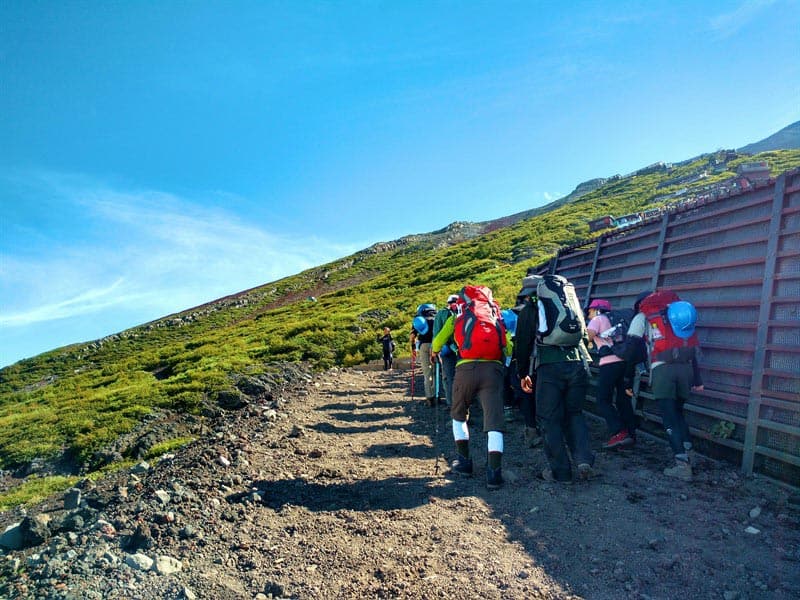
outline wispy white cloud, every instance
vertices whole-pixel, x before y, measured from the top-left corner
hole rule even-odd
[[[96,312],[130,300],[130,298],[120,294],[120,287],[123,283],[124,279],[119,279],[106,288],[87,289],[76,296],[51,303],[41,304],[18,312],[6,314],[0,314],[0,326],[4,327],[23,326],[33,323],[71,317]]]
[[[775,4],[776,0],[743,0],[734,10],[714,16],[710,19],[709,26],[712,31],[722,38],[726,38],[738,33],[741,29],[745,27],[762,11],[771,5]]]
[[[322,239],[311,239],[271,233],[265,225],[246,222],[222,207],[196,204],[178,196],[156,191],[128,191],[71,179],[49,177],[46,191],[64,205],[65,212],[81,222],[83,235],[75,239],[46,243],[23,255],[6,247],[0,257],[0,327],[19,327],[78,316],[88,318],[106,311],[146,314],[142,319],[151,319],[283,277],[353,252],[357,247],[336,244]],[[64,233],[49,233],[54,237],[63,238]],[[120,330],[137,323],[124,323]],[[69,230],[71,223],[65,222],[62,227]]]

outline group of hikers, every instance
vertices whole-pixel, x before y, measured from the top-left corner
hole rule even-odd
[[[703,389],[697,365],[696,309],[669,290],[645,291],[638,295],[632,308],[613,310],[610,301],[596,297],[588,305],[586,319],[572,284],[561,275],[525,275],[514,308],[501,310],[489,287],[468,285],[446,299],[446,307],[438,310],[433,303],[418,306],[410,332],[412,360],[420,365],[424,382],[425,400],[432,408],[442,403],[449,408],[456,453],[450,469],[454,475],[472,476],[474,468],[470,455],[468,418],[472,404],[477,399],[483,414],[483,431],[487,433],[487,488],[496,490],[503,485],[502,458],[504,449],[505,409],[508,405],[518,406],[525,421],[525,441],[531,448],[541,444],[549,466],[536,475],[544,481],[570,483],[575,476],[583,481],[595,476],[595,458],[582,408],[589,388],[590,365],[594,359],[589,349],[594,348],[598,366],[595,392],[596,408],[607,424],[608,440],[602,445],[606,450],[636,444],[637,417],[634,410],[640,373],[648,367],[650,389],[659,407],[674,461],[662,471],[665,476],[692,481],[692,443],[682,409],[691,392]],[[387,327],[382,338],[385,369],[391,369],[395,344]],[[439,398],[438,384],[440,373],[445,397]]]

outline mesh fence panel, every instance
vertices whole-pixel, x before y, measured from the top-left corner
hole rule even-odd
[[[769,340],[771,344],[793,347],[800,347],[800,327],[772,327],[770,330],[770,335]]]
[[[680,231],[672,230],[668,240],[672,240],[665,245],[665,252],[672,253],[690,250],[712,248],[720,246],[733,246],[742,240],[755,239],[766,239],[769,231],[769,221],[761,221],[756,223],[746,223],[734,229],[718,229],[712,228],[702,230],[704,234],[684,239],[675,239],[682,235]]]
[[[800,411],[794,410],[794,411],[777,407],[762,405],[761,408],[761,418],[770,421],[787,425],[800,426]]]
[[[785,252],[786,251],[800,251],[800,233],[788,233],[781,236],[779,242],[779,251]],[[797,262],[797,258],[796,256],[791,259]]]

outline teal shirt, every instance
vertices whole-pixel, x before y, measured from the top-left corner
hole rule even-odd
[[[438,311],[434,319],[433,333],[434,337],[440,332],[442,328],[449,318],[453,317],[454,313],[447,308]],[[457,346],[452,338],[452,333],[451,338],[442,345],[448,345],[455,356],[458,350]]]

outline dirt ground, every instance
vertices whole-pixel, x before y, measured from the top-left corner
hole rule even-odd
[[[665,442],[646,436],[632,450],[598,453],[598,478],[570,485],[541,482],[534,475],[546,465],[542,449],[524,448],[521,419],[509,420],[505,441],[503,489],[488,492],[485,480],[485,438],[477,416],[470,431],[476,474],[470,479],[450,478],[447,461],[454,451],[449,416],[444,408],[434,409],[410,397],[408,370],[385,371],[361,369],[333,370],[273,402],[230,413],[210,426],[201,439],[136,476],[126,471],[83,489],[84,526],[69,533],[52,525],[53,537],[39,546],[6,553],[0,596],[30,598],[588,598],[672,598],[775,599],[800,598],[800,510],[795,492],[762,479],[741,477],[733,466],[702,459],[692,484],[665,479],[660,473],[670,456]],[[129,565],[130,553],[177,558],[181,570],[167,575]],[[61,496],[27,511],[48,515],[52,524],[68,517]],[[593,445],[598,449],[603,439],[602,424],[590,419]],[[22,515],[13,510],[0,517],[0,531]]]

